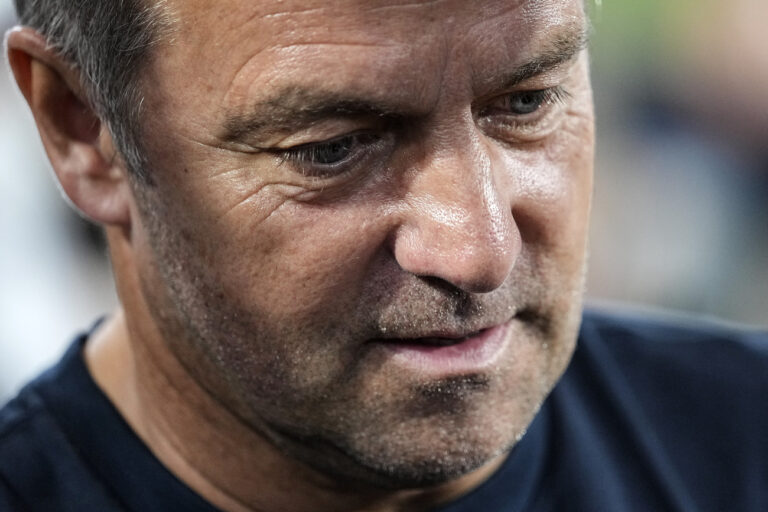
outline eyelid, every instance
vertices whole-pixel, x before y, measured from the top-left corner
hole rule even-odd
[[[537,89],[529,89],[513,91],[496,96],[486,103],[479,113],[481,115],[487,115],[489,110],[497,104],[508,100],[514,97],[524,95],[541,95],[541,103],[542,107],[555,104],[563,104],[573,96],[561,85]],[[523,117],[534,116],[543,109],[540,108],[529,114],[520,114],[510,113],[509,116]]]
[[[561,85],[558,85],[553,87],[544,89],[538,91],[546,94],[547,96],[545,101],[551,103],[559,103],[561,104],[572,98],[572,94],[568,91]]]
[[[368,131],[360,130],[321,140],[303,143],[288,147],[277,147],[270,150],[281,155],[285,155],[289,158],[293,155],[299,154],[306,151],[310,151],[315,148],[331,144],[338,141],[342,141],[348,138],[370,136],[368,137],[375,138],[374,134]]]
[[[270,151],[278,156],[280,165],[287,164],[293,165],[301,174],[321,178],[339,176],[354,169],[357,164],[386,143],[387,136],[378,132],[365,130],[360,130],[324,140],[302,144],[289,148],[276,148]],[[356,148],[349,156],[331,164],[314,163],[305,158],[314,148],[337,142],[349,137],[362,138],[367,137],[371,139],[366,143],[358,140],[353,144]]]
[[[539,140],[551,134],[559,125],[567,108],[568,100],[573,96],[561,84],[541,89],[532,89],[513,91],[502,95],[498,95],[485,105],[477,115],[477,121],[487,135],[504,143],[523,143]],[[517,94],[543,94],[541,106],[531,113],[521,114],[506,111],[501,108],[494,108],[493,104],[498,101],[507,99]]]
[[[316,122],[291,133],[285,133],[269,145],[270,148],[276,150],[288,150],[304,146],[326,143],[339,138],[359,132],[365,131],[370,125],[370,123],[352,119],[330,119]]]

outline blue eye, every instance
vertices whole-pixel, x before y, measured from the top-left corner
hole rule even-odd
[[[349,134],[325,141],[306,144],[278,151],[283,162],[289,162],[306,175],[327,175],[340,174],[371,151],[381,139],[376,134],[362,132]]]
[[[503,115],[524,118],[545,110],[545,107],[564,102],[570,95],[560,86],[551,88],[538,90],[522,91],[503,95],[497,98],[485,107],[481,112],[481,116],[492,115]]]
[[[508,107],[511,113],[522,115],[530,114],[535,112],[544,104],[547,99],[546,91],[528,91],[512,95],[508,99]]]
[[[506,143],[513,143],[537,140],[551,133],[565,117],[567,110],[564,106],[568,104],[568,99],[572,96],[560,85],[554,87],[537,90],[527,90],[500,94],[484,105],[478,112],[478,121],[484,132],[490,136]]]
[[[294,158],[299,159],[307,163],[318,165],[331,165],[339,162],[347,158],[355,148],[358,141],[358,137],[353,135],[348,135],[328,142],[313,144],[295,149]]]
[[[495,103],[493,107],[507,112],[513,115],[523,116],[533,114],[548,104],[561,102],[567,98],[567,93],[560,87],[546,89],[529,91],[523,91],[506,95]]]

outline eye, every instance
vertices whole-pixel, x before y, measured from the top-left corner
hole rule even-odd
[[[571,95],[560,86],[538,90],[520,91],[499,96],[487,103],[478,113],[478,121],[483,130],[490,136],[499,140],[507,142],[521,142],[538,140],[553,132],[564,117],[566,109],[557,107],[564,106]]]
[[[360,137],[356,135],[349,135],[326,142],[310,144],[291,149],[287,154],[292,158],[316,165],[330,165],[335,164],[349,157],[355,148]]]
[[[522,91],[505,95],[497,99],[485,108],[483,114],[487,115],[492,114],[510,114],[514,116],[527,116],[537,112],[547,105],[553,104],[564,101],[568,97],[568,93],[560,87],[555,87],[546,89],[529,91]]]
[[[325,175],[340,174],[374,149],[381,140],[378,136],[372,133],[360,132],[345,135],[325,141],[305,144],[282,150],[278,152],[283,162],[290,163],[298,168],[303,174],[312,175]]]
[[[507,100],[509,111],[516,114],[523,115],[532,113],[538,110],[547,99],[546,91],[527,91],[525,92],[509,96]]]

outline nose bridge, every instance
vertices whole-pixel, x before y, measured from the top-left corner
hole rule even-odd
[[[422,159],[408,190],[407,212],[396,241],[395,256],[402,268],[418,275],[437,277],[469,292],[488,292],[500,286],[511,271],[520,249],[520,238],[512,216],[511,195],[503,188],[505,181],[495,166],[491,155],[481,141],[466,131],[463,140],[443,136]]]

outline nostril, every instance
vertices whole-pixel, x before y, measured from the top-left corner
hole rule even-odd
[[[397,263],[403,270],[436,283],[443,282],[453,288],[472,293],[485,293],[495,290],[505,282],[513,267],[520,251],[521,240],[518,231],[510,214],[504,219],[470,217],[463,225],[446,226],[442,223],[429,222],[421,216],[419,224],[401,225],[394,235],[391,248]]]

